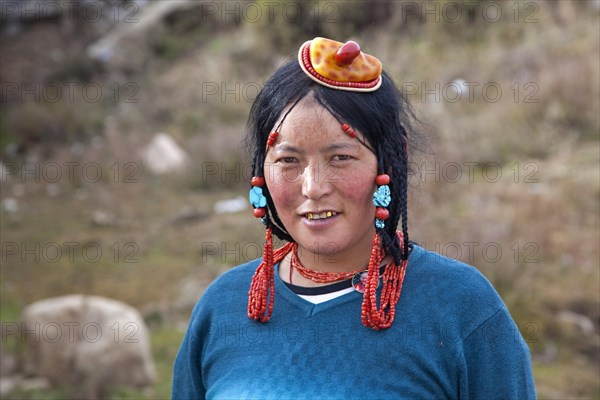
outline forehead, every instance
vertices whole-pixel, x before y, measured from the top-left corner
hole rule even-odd
[[[297,141],[309,140],[313,141],[330,140],[344,140],[353,141],[343,131],[341,127],[342,123],[337,120],[329,111],[313,99],[309,97],[302,100],[287,113],[288,109],[283,113],[278,122],[280,136],[282,140]]]

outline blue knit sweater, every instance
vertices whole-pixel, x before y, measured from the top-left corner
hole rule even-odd
[[[292,292],[275,273],[275,311],[267,324],[249,320],[246,311],[249,285],[259,259],[227,271],[208,288],[194,309],[189,326],[175,363],[172,394],[174,399],[469,399],[534,399],[535,391],[528,348],[501,299],[487,280],[473,267],[415,246],[410,256],[401,296],[393,326],[387,330],[375,331],[362,325],[360,315],[362,295],[354,291],[320,304],[312,304]]]

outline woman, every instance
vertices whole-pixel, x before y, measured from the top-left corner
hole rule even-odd
[[[298,60],[285,64],[272,76],[255,100],[249,120],[249,141],[254,149],[251,199],[255,216],[262,219],[267,231],[263,257],[226,272],[208,288],[195,308],[174,368],[173,398],[282,399],[431,399],[450,398],[473,399],[515,399],[536,398],[528,349],[498,294],[476,269],[426,250],[409,241],[407,218],[407,183],[409,143],[413,129],[410,107],[375,58],[360,51],[356,42],[341,43],[320,37],[301,45]],[[272,246],[272,233],[289,243],[275,251]]]

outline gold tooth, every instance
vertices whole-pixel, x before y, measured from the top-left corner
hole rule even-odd
[[[320,213],[321,214],[315,213],[307,213],[306,215],[307,219],[312,220],[326,218],[332,217],[332,216],[336,215],[336,213],[331,211],[326,211],[328,212]],[[323,214],[323,216],[320,215]]]

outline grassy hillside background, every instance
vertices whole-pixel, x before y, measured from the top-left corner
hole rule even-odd
[[[599,1],[511,2],[314,2],[191,2],[181,7],[102,1],[106,10],[122,10],[97,20],[83,17],[6,18],[2,32],[0,142],[2,147],[1,214],[2,265],[0,283],[2,323],[17,321],[23,307],[36,300],[71,293],[97,294],[124,301],[140,309],[151,330],[153,353],[160,377],[151,394],[120,390],[113,398],[169,398],[172,364],[192,307],[206,286],[226,269],[259,255],[265,232],[249,210],[218,215],[213,208],[217,201],[246,195],[249,176],[247,156],[241,142],[250,105],[265,80],[284,60],[295,57],[299,44],[316,36],[358,41],[365,52],[376,55],[412,100],[430,144],[416,159],[409,210],[411,238],[426,247],[477,266],[501,294],[530,347],[539,398],[587,399],[600,397],[599,141],[600,125],[600,5]],[[183,171],[159,175],[152,174],[142,160],[142,151],[158,131],[170,134],[190,157]],[[18,392],[12,398],[63,398],[64,392],[58,390]],[[19,353],[14,338],[2,338],[2,354]],[[70,85],[76,89],[55,97],[52,87]],[[80,251],[87,247],[101,248],[100,257]],[[96,86],[102,89],[99,98],[91,92]]]

